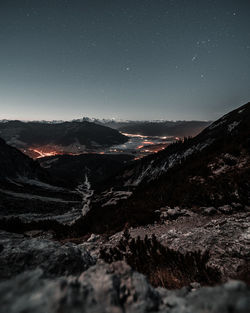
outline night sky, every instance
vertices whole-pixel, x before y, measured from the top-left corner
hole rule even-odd
[[[240,105],[250,101],[250,0],[94,0],[0,0],[0,119],[63,119],[68,120],[85,116],[101,118],[191,120],[195,119],[212,120]]]

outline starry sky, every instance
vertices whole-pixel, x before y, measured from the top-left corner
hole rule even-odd
[[[250,100],[250,0],[49,0],[0,0],[0,119],[45,120],[61,119],[68,120],[85,116],[98,118],[143,119],[191,120],[213,120],[225,113]]]

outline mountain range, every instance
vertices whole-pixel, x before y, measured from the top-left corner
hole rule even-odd
[[[98,149],[124,143],[129,139],[117,131],[108,127],[85,121],[79,122],[66,122],[56,123],[34,122],[8,121],[4,122],[0,123],[0,137],[4,139],[9,144],[19,149],[28,154],[31,148],[34,154],[35,149],[39,150],[41,147],[46,150],[46,147],[51,150],[55,150],[61,153],[82,153],[94,148]]]
[[[6,312],[20,313],[20,309],[24,312],[130,312],[138,313],[149,312],[191,312],[228,313],[232,312],[245,313],[249,312],[250,256],[249,252],[250,224],[250,102],[214,122],[195,137],[176,141],[160,152],[136,160],[130,155],[107,155],[103,154],[61,155],[33,160],[0,138],[0,306]]]
[[[134,134],[138,134],[146,136],[167,136],[184,137],[195,136],[200,132],[206,127],[212,123],[212,121],[179,121],[157,120],[145,120],[140,121],[134,120],[126,120],[104,119],[98,119],[85,117],[77,121],[87,121],[106,126],[111,128],[116,129],[123,133]]]

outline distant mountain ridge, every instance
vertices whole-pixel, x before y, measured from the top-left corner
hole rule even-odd
[[[95,123],[95,124],[111,128],[125,133],[132,134],[139,134],[147,136],[177,136],[182,137],[195,136],[206,127],[212,123],[212,121],[205,121],[193,120],[189,121],[183,120],[172,121],[168,120],[138,120],[106,119],[100,119],[94,118],[85,117],[78,119],[74,119],[70,121],[57,120],[51,121],[44,121],[46,120],[38,121],[21,121],[22,123],[28,124],[32,123],[35,124],[56,125],[66,123]],[[5,123],[20,122],[20,121],[2,120],[0,120],[0,126]]]
[[[54,123],[32,122],[8,121],[0,124],[0,137],[6,140],[7,143],[16,147],[26,149],[24,148],[35,146],[33,147],[48,145],[54,145],[76,150],[84,151],[84,149],[88,149],[100,147],[106,147],[124,143],[128,140],[126,136],[123,135],[116,130],[100,125],[86,121],[82,122],[70,122]]]
[[[212,123],[212,121],[189,121],[181,120],[177,121],[159,120],[147,120],[143,121],[129,120],[100,119],[83,118],[82,121],[92,121],[98,124],[110,127],[111,128],[116,129],[123,133],[134,134],[138,134],[148,136],[175,136],[182,137],[195,136],[200,132],[206,127]]]
[[[208,126],[212,122],[192,121],[180,121],[176,122],[146,122],[130,123],[127,125],[118,128],[123,133],[141,134],[147,136],[172,136],[183,137],[194,136],[201,132],[204,128]]]

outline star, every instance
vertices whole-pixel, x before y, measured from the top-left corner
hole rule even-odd
[[[192,58],[192,62],[196,61],[198,57],[198,55],[194,55]]]

